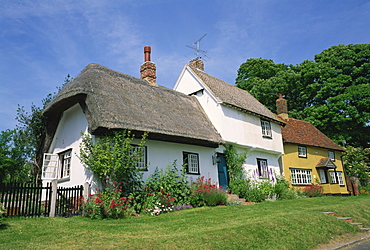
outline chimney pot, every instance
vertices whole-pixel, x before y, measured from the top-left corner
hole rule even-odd
[[[147,45],[145,46],[144,47],[144,62],[150,61],[151,60],[150,57],[151,51],[151,47]]]
[[[155,86],[159,86],[156,83],[156,67],[154,63],[150,61],[151,47],[147,45],[148,46],[144,46],[144,62],[141,66],[140,71],[141,79],[147,80],[146,81],[150,84]]]

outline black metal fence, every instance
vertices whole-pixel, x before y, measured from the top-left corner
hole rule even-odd
[[[5,184],[0,184],[0,203],[6,208],[6,212],[5,216],[24,216],[28,217],[35,216],[39,217],[41,216],[71,216],[79,214],[80,200],[83,194],[83,186],[69,187],[58,187],[53,190],[53,186],[50,182],[45,186],[39,184],[9,183]],[[54,199],[55,207],[51,207],[52,201]],[[51,215],[51,211],[55,211]]]

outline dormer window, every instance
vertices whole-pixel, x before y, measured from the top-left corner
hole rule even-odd
[[[271,125],[269,121],[265,120],[261,120],[261,124],[262,132],[263,137],[266,137],[271,138],[272,136],[271,129]]]

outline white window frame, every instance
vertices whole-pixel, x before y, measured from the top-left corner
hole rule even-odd
[[[335,152],[333,151],[328,151],[328,157],[333,161],[335,161]]]
[[[292,185],[308,185],[312,184],[312,170],[310,169],[303,169],[291,168],[290,171]]]
[[[141,152],[137,151],[139,150],[139,145],[133,145],[133,144],[131,145],[130,154],[132,154],[136,151],[141,154],[140,157],[137,162],[135,167],[143,171],[147,171],[148,170],[147,163],[147,148],[148,147],[144,146],[141,148]]]
[[[200,174],[199,159],[199,154],[195,153],[185,152],[183,152],[183,157],[184,163],[186,166],[188,175],[189,174]]]
[[[329,171],[331,179],[331,183],[334,184],[338,184],[335,177],[335,173],[337,173],[337,177],[339,182],[339,185],[344,185],[343,177],[342,172],[343,171]]]
[[[56,154],[45,153],[44,156],[43,160],[42,175],[42,179],[46,180],[50,180],[57,179],[57,174],[59,163],[59,156]]]
[[[269,171],[268,166],[267,159],[263,159],[257,158],[257,163],[259,175],[259,178],[269,178]]]
[[[262,132],[263,137],[267,137],[271,138],[272,136],[271,128],[271,124],[270,121],[265,120],[261,120],[261,124]]]
[[[67,150],[59,154],[60,162],[60,176],[58,176],[62,179],[71,177],[70,176],[71,165],[72,155],[72,149]]]
[[[45,153],[44,154],[42,172],[42,179],[45,180],[63,179],[68,180],[70,177],[71,172],[72,152],[72,148],[57,154]]]
[[[298,146],[298,156],[301,158],[307,158],[307,147],[303,146]]]

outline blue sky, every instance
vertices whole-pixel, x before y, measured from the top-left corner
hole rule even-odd
[[[113,0],[109,1],[97,0],[43,0],[0,0],[0,131],[14,128],[16,124],[15,118],[18,104],[29,110],[32,103],[40,106],[43,98],[49,93],[54,93],[69,73],[74,78],[88,63],[97,63],[132,76],[139,77],[139,69],[143,61],[143,47],[149,44],[152,48],[152,61],[157,65],[157,83],[168,88],[173,87],[184,65],[195,57],[194,51],[187,47],[206,34],[200,43],[200,49],[207,51],[205,66],[206,72],[233,85],[239,66],[249,58],[261,58],[272,59],[276,63],[297,64],[307,59],[313,60],[314,55],[329,47],[341,44],[353,44],[370,43],[370,1],[366,0],[309,0],[305,1],[287,0],[236,0],[230,1],[212,0]]]

